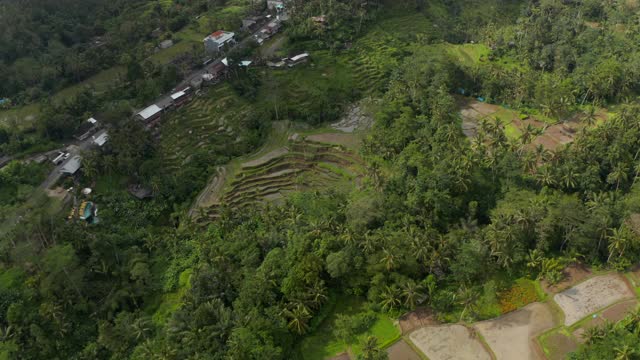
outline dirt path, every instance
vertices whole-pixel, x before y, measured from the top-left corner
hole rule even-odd
[[[484,338],[496,356],[497,360],[522,359],[528,359],[533,360],[541,359],[540,355],[534,351],[534,345],[535,337],[544,331],[555,326],[553,315],[549,304],[539,303],[532,303],[519,310],[512,312],[498,318],[481,322],[475,324],[475,327]]]

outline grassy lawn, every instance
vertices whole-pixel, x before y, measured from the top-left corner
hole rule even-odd
[[[298,348],[304,360],[322,360],[348,350],[349,345],[334,336],[333,331],[335,324],[338,315],[354,315],[366,312],[365,303],[364,299],[354,297],[340,296],[335,303],[335,306],[330,313],[315,331],[307,336],[299,343]],[[376,336],[378,339],[378,344],[383,347],[397,340],[400,336],[400,332],[388,316],[381,314],[377,314],[377,318],[373,325],[362,334],[359,335],[355,343],[350,345],[351,350],[353,354],[359,354],[361,351],[361,346],[364,340],[368,336]]]

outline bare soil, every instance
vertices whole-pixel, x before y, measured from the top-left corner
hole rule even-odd
[[[555,295],[554,300],[560,307],[563,311],[565,315],[565,325],[569,326],[577,322],[583,318],[605,307],[622,300],[634,298],[636,296],[619,274],[612,274],[594,277],[573,287]]]
[[[407,344],[404,340],[400,340],[393,345],[387,349],[387,353],[390,360],[421,360],[421,358],[415,351],[412,347]]]
[[[363,107],[359,104],[355,104],[349,107],[342,118],[337,122],[331,125],[332,128],[348,133],[352,133],[358,130],[364,130],[369,129],[372,125],[374,121],[372,116],[363,111]]]
[[[562,291],[580,282],[584,279],[591,275],[592,273],[588,268],[583,265],[579,264],[574,264],[569,266],[563,270],[563,279],[559,283],[555,284],[550,284],[544,280],[541,280],[541,285],[543,289],[547,294],[552,295]]]
[[[408,334],[413,331],[424,326],[434,325],[438,325],[439,323],[436,319],[434,314],[428,309],[424,308],[420,308],[408,313],[404,315],[399,318],[399,324],[402,334],[404,335]]]
[[[532,303],[521,309],[512,312],[498,318],[476,323],[475,328],[480,332],[498,360],[523,359],[543,359],[535,348],[535,337],[544,331],[551,328],[555,325],[552,312],[548,304],[538,303]]]
[[[572,334],[576,341],[581,344],[585,342],[584,336],[583,336],[587,329],[595,327],[599,327],[605,323],[605,320],[601,317],[597,317],[592,319],[592,320],[587,322],[582,326],[574,331]]]
[[[337,355],[333,357],[328,359],[329,360],[350,360],[350,358],[349,354],[345,352]]]
[[[455,324],[453,325],[427,326],[410,333],[410,340],[431,360],[490,360],[491,356],[481,343],[476,334],[465,326]]]
[[[602,316],[603,318],[612,322],[618,322],[624,318],[638,306],[638,301],[634,299],[633,300],[625,301],[615,305],[603,311]]]
[[[546,345],[550,352],[547,360],[561,360],[565,359],[566,355],[571,352],[576,350],[578,347],[578,343],[573,339],[561,333],[557,333],[550,336],[546,339]]]
[[[316,134],[305,137],[310,141],[327,144],[331,144],[340,145],[350,148],[356,148],[358,145],[358,141],[356,137],[352,134],[348,133],[325,133],[321,134]]]

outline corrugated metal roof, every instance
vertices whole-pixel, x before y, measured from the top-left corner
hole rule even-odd
[[[102,146],[107,142],[108,138],[108,133],[105,131],[104,131],[94,138],[93,142],[99,146],[101,147]]]
[[[185,91],[180,91],[171,95],[171,98],[174,100],[178,99],[183,96],[186,95]]]
[[[146,120],[162,111],[160,107],[155,104],[154,104],[139,112],[138,115],[140,116],[145,120]]]
[[[60,170],[61,173],[74,174],[75,174],[80,167],[81,167],[81,163],[82,159],[81,156],[77,155],[67,161]]]
[[[300,54],[290,58],[290,60],[295,62],[303,59],[309,57],[309,54],[307,53],[303,53],[301,54]]]

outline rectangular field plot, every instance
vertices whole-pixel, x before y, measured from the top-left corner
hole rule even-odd
[[[565,315],[565,325],[568,326],[574,324],[585,317],[601,309],[624,299],[634,298],[634,294],[629,288],[624,280],[619,275],[613,274],[608,275],[597,276],[555,295],[554,300],[560,307],[563,311]]]
[[[461,325],[443,325],[439,326],[427,326],[412,332],[410,336],[411,341],[431,360],[490,360],[491,356],[485,349],[480,341],[471,330]]]

